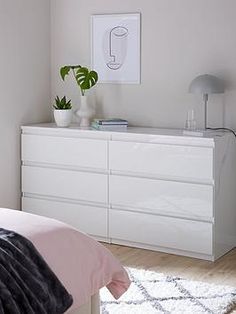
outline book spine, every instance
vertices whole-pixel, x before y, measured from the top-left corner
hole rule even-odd
[[[124,120],[103,120],[96,119],[95,118],[94,123],[96,123],[100,125],[128,125],[128,121]]]
[[[99,122],[100,125],[128,125],[128,122]]]
[[[102,125],[99,125],[95,123],[92,123],[91,126],[96,129],[99,130],[109,131],[116,130],[125,130],[127,129],[127,125],[104,125],[106,126]]]

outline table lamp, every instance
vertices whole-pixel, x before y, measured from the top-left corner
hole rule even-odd
[[[207,106],[209,95],[210,94],[220,94],[224,93],[225,90],[224,85],[222,80],[212,75],[206,74],[198,76],[191,82],[191,83],[189,87],[189,92],[195,94],[199,94],[203,95],[204,107],[204,128],[206,131],[207,127]]]

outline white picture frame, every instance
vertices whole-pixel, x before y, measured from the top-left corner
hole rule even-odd
[[[131,14],[97,14],[91,16],[91,65],[94,70],[98,72],[99,78],[98,83],[115,83],[136,84],[140,84],[141,76],[141,68],[140,61],[141,53],[140,51],[141,47],[140,31],[141,27],[140,22],[140,13],[133,13]]]

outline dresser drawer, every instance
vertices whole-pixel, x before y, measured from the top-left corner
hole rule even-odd
[[[84,172],[65,170],[36,167],[24,166],[22,168],[22,192],[27,193],[72,199],[87,201],[91,201],[101,203],[107,203],[108,199],[107,194],[107,175],[103,174]]]
[[[212,220],[213,214],[213,187],[209,185],[204,185],[160,180],[111,175],[110,178],[109,199],[113,207],[119,207],[120,206],[128,208],[135,211],[139,210],[155,214],[158,213],[164,215],[182,216],[194,219],[201,219]]]
[[[141,173],[159,176],[184,178],[185,179],[209,181],[213,180],[213,148],[201,147],[173,145],[143,143],[111,141],[109,147],[109,155],[110,159],[109,161],[110,169],[118,171]]]
[[[78,138],[67,138],[52,136],[48,136],[32,135],[22,134],[22,160],[30,162],[47,163],[59,165],[63,165],[72,166],[94,168],[103,169],[107,169],[107,141],[103,140],[88,139]]]
[[[56,219],[69,224],[81,231],[95,236],[103,237],[107,238],[107,208],[102,208],[84,205],[74,204],[70,203],[53,201],[33,198],[23,197],[22,202],[22,209],[26,212],[38,215]]]
[[[144,244],[152,246],[163,247],[211,255],[212,253],[212,224],[208,223],[167,217],[157,216],[145,214],[114,210],[110,210],[109,223],[110,237],[113,239],[137,243]]]

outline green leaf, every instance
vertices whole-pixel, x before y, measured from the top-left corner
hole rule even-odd
[[[94,86],[97,83],[98,79],[98,75],[96,71],[89,71],[88,68],[84,67],[80,67],[76,72],[76,80],[82,91],[83,90],[87,90]]]
[[[55,99],[55,105],[53,105],[54,108],[58,110],[63,110],[63,109],[67,110],[72,108],[71,101],[72,100],[67,101],[66,98],[66,96],[65,96],[61,99],[57,96]]]
[[[65,78],[69,73],[72,67],[70,66],[65,66],[60,69],[60,74],[63,81],[65,80]]]
[[[66,98],[65,95],[62,99],[62,101],[61,101],[63,106],[65,106],[66,102]]]
[[[71,66],[70,65],[71,69],[76,69],[81,68],[81,65],[76,65],[75,66]]]

